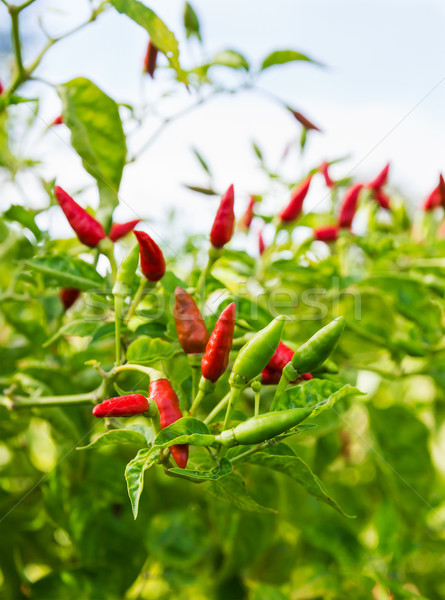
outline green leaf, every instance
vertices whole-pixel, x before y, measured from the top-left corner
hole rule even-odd
[[[207,426],[200,420],[190,417],[184,417],[165,428],[159,433],[154,442],[153,449],[158,448],[166,448],[172,445],[181,444],[190,444],[198,446],[210,446],[214,444],[215,436],[211,435]]]
[[[127,358],[128,362],[143,364],[147,365],[151,364],[152,365],[173,356],[175,349],[173,345],[159,338],[154,339],[146,337],[141,337],[130,344],[127,350]]]
[[[154,452],[150,449],[143,448],[137,453],[136,457],[129,462],[126,467],[125,474],[128,492],[132,508],[134,519],[137,519],[140,496],[143,490],[144,480],[144,475],[145,471],[154,465],[159,455],[159,452]]]
[[[97,321],[76,320],[71,322],[67,323],[63,326],[50,338],[43,344],[44,348],[51,346],[59,337],[64,336],[91,337],[98,326]]]
[[[324,402],[321,406],[315,408],[311,416],[312,417],[331,407],[338,401],[350,396],[363,395],[363,393],[355,387],[348,384],[344,385],[329,380],[313,379],[303,384],[299,384],[292,387],[287,390],[280,399],[278,403],[278,410],[289,409],[318,404]]]
[[[233,50],[228,49],[220,52],[215,55],[212,61],[212,65],[216,65],[225,66],[234,69],[243,69],[247,71],[249,70],[249,63],[243,55],[238,52]]]
[[[350,518],[332,498],[328,494],[323,484],[306,463],[299,457],[294,452],[290,447],[283,443],[282,443],[246,457],[245,461],[281,472],[293,479],[303,486],[308,493],[335,509],[342,515]]]
[[[185,184],[183,184],[185,188],[198,193],[209,196],[214,196],[218,195],[216,191],[210,188],[204,188],[204,187]]]
[[[202,471],[189,469],[173,468],[169,469],[169,472],[178,474],[189,479],[194,480],[202,481],[217,480],[231,473],[232,471],[232,466],[231,462],[227,459],[223,457],[221,460],[219,465],[210,470],[206,471]]]
[[[285,64],[289,62],[300,61],[310,62],[317,65],[321,66],[321,63],[317,62],[306,55],[296,51],[292,50],[282,50],[273,52],[266,57],[263,61],[261,68],[263,70],[272,66],[278,65]]]
[[[96,290],[104,287],[104,279],[96,270],[93,266],[82,260],[64,255],[56,256],[40,257],[24,262],[28,267],[41,273],[45,282],[51,286],[62,287],[72,287],[84,291]]]
[[[211,176],[211,172],[209,167],[207,163],[199,152],[196,148],[192,148],[192,150],[195,156],[202,167],[209,176]]]
[[[180,66],[179,59],[179,50],[178,43],[174,35],[160,18],[149,8],[137,0],[111,0],[111,4],[115,7],[117,11],[126,15],[147,31],[153,44],[168,58],[171,67],[176,71],[179,81],[187,83],[185,75]]]
[[[206,490],[209,494],[219,500],[232,504],[241,510],[250,512],[271,513],[277,513],[274,509],[267,507],[261,505],[248,495],[243,478],[237,473],[232,473],[218,481],[210,482]]]
[[[64,122],[71,131],[71,144],[82,159],[82,163],[87,172],[97,180],[101,197],[99,214],[104,222],[111,221],[111,215],[118,202],[117,195],[126,159],[126,142],[117,104],[93,83],[87,79],[79,77],[57,87],[58,93],[62,101],[62,112]]]
[[[78,450],[88,450],[99,447],[110,445],[126,443],[131,443],[146,446],[147,444],[147,435],[151,435],[149,434],[145,435],[140,429],[127,428],[125,429],[119,429],[107,431],[101,435],[92,442],[86,446],[77,447]],[[152,431],[152,430],[146,427],[148,433]]]
[[[10,221],[14,221],[19,223],[23,226],[27,228],[33,233],[37,240],[40,240],[42,236],[41,232],[35,222],[35,217],[36,211],[31,210],[24,207],[20,205],[11,205],[8,210],[3,213],[4,218]]]
[[[186,36],[188,40],[191,36],[196,36],[199,41],[203,41],[201,36],[199,20],[194,10],[191,5],[187,2],[185,2],[184,11],[184,25],[186,32]]]

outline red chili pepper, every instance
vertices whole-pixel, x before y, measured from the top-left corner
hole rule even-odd
[[[368,188],[377,192],[387,183],[389,170],[390,166],[389,162],[377,176],[376,178],[367,185]]]
[[[145,413],[149,408],[149,403],[147,398],[140,394],[130,394],[122,396],[108,399],[97,405],[93,408],[92,414],[98,418],[109,417],[129,417]]]
[[[4,87],[2,82],[0,80],[0,95],[2,95],[4,90]]]
[[[443,177],[441,173],[439,183],[430,194],[426,199],[423,206],[424,211],[428,211],[433,210],[441,205],[445,207],[445,182]]]
[[[262,231],[261,230],[258,234],[258,240],[259,254],[262,255],[266,248],[265,245],[262,233]]]
[[[154,74],[156,67],[156,63],[157,59],[158,49],[150,40],[147,49],[144,61],[144,71],[148,74],[154,79]]]
[[[231,240],[233,233],[235,219],[234,210],[234,188],[232,184],[222,197],[210,234],[210,240],[212,245],[216,248],[221,248]]]
[[[52,125],[60,125],[64,123],[62,115],[60,115],[56,117],[52,123]]]
[[[55,196],[66,217],[78,238],[82,243],[90,247],[96,247],[102,239],[106,237],[105,231],[100,223],[81,207],[59,186],[55,186],[54,191]]]
[[[141,219],[137,219],[121,224],[117,223],[113,223],[111,229],[109,236],[114,243],[123,237],[133,230],[136,225],[141,221]]]
[[[378,189],[374,194],[373,197],[379,204],[382,208],[387,210],[390,209],[390,199],[386,193],[382,190]]]
[[[280,380],[283,368],[291,361],[294,355],[294,351],[281,341],[278,345],[276,350],[266,367],[262,372],[262,383],[266,384],[275,384]],[[311,373],[303,373],[300,379],[307,380],[312,379]],[[294,383],[299,380],[297,379]]]
[[[313,130],[320,131],[319,127],[318,127],[314,124],[301,113],[292,109],[292,108],[288,107],[288,110],[292,113],[295,118],[305,129],[309,130]]]
[[[325,181],[327,187],[332,188],[336,185],[334,180],[332,180],[330,176],[328,171],[329,167],[329,164],[325,161],[320,165],[319,169],[322,174],[323,174]]]
[[[65,311],[69,309],[75,302],[79,297],[81,293],[80,289],[72,288],[62,288],[59,293],[59,297],[64,307]]]
[[[140,231],[133,231],[138,241],[140,249],[141,267],[142,272],[149,281],[155,282],[160,280],[164,276],[166,267],[164,258],[162,252],[158,246],[147,233]]]
[[[357,209],[358,201],[359,194],[363,187],[362,184],[357,183],[348,188],[346,192],[340,209],[339,218],[339,223],[340,227],[345,228],[350,228],[352,224],[353,219]]]
[[[235,324],[235,305],[232,301],[221,313],[217,321],[207,344],[206,350],[201,362],[201,366],[203,377],[209,381],[216,382],[226,370],[229,362],[229,356],[233,341],[233,336]]]
[[[281,212],[279,216],[282,222],[289,222],[293,221],[298,218],[301,213],[303,205],[303,202],[308,192],[310,184],[312,179],[312,175],[309,175],[305,180],[296,187],[292,193],[290,200],[288,204]]]
[[[321,227],[318,228],[314,228],[314,235],[315,239],[320,241],[327,242],[331,242],[335,241],[338,237],[339,231],[339,225],[329,225]]]
[[[150,383],[149,388],[149,397],[156,402],[159,410],[160,418],[160,427],[162,429],[175,422],[183,416],[179,406],[179,401],[177,396],[168,379],[158,379]],[[177,465],[181,468],[185,468],[187,464],[189,450],[188,445],[174,445],[169,448],[172,456]]]
[[[175,322],[176,330],[180,344],[186,354],[201,354],[205,352],[206,346],[209,336],[207,329],[198,307],[190,294],[186,292],[183,288],[178,286],[175,290],[175,303],[173,315]]]
[[[241,218],[240,220],[240,224],[241,228],[245,230],[249,230],[254,215],[253,211],[253,208],[256,201],[255,195],[251,195],[249,201],[249,203],[245,212]]]

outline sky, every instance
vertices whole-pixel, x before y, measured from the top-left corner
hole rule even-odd
[[[327,65],[324,69],[300,63],[270,69],[259,79],[259,85],[310,117],[324,132],[311,134],[304,160],[296,154],[288,159],[287,174],[294,181],[322,160],[348,155],[349,159],[333,171],[334,176],[351,175],[367,181],[391,160],[390,183],[401,189],[417,205],[437,183],[439,172],[444,169],[445,99],[445,7],[441,0],[340,0],[254,0],[193,0],[192,4],[200,18],[206,55],[231,47],[243,53],[253,65],[259,65],[266,54],[278,49],[297,49]],[[232,181],[236,185],[238,214],[244,210],[248,193],[261,193],[268,186],[250,146],[253,140],[263,149],[267,162],[275,166],[288,142],[298,136],[299,128],[293,117],[265,95],[245,93],[235,96],[222,96],[171,124],[135,164],[127,166],[121,188],[121,204],[115,217],[123,219],[142,215],[162,224],[169,209],[174,208],[181,214],[181,226],[196,232],[209,228],[218,201],[188,192],[182,184],[206,185],[206,178],[190,151],[193,145],[206,157],[215,175],[215,188],[222,193]],[[37,74],[43,79],[59,84],[80,75],[89,78],[119,102],[133,101],[142,93],[150,99],[155,98],[164,84],[164,74],[154,83],[140,75],[147,39],[146,32],[125,17],[110,10],[94,24],[57,45],[48,54]],[[23,143],[25,152],[37,152],[44,165],[41,172],[48,177],[56,176],[59,184],[71,191],[89,181],[69,145],[69,135],[63,126],[40,137],[46,126],[60,111],[60,100],[48,85],[32,84],[28,90],[43,92],[41,129]],[[61,32],[82,21],[88,13],[87,0],[39,0],[26,11],[23,27],[27,37],[25,60],[33,57],[42,41],[36,18],[42,14],[48,30]],[[177,35],[185,62],[201,54],[197,44],[186,45],[182,31],[183,1],[177,0],[147,2]],[[180,110],[191,101],[184,93],[176,99],[163,101],[160,111]],[[18,200],[9,185],[5,200],[39,204],[39,192],[23,194]],[[324,194],[320,182],[312,190],[308,201],[317,207]],[[155,116],[134,138],[138,146],[156,124]],[[288,200],[276,193],[269,202],[277,209]],[[0,28],[4,28],[7,17],[4,7],[0,5]],[[82,199],[94,205],[96,197],[92,189]],[[7,63],[0,63],[0,79],[7,79]]]

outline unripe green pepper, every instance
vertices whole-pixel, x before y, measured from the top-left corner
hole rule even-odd
[[[290,363],[282,370],[286,375],[290,375],[289,380],[291,381],[296,378],[292,372],[292,368],[300,375],[307,372],[311,372],[320,366],[328,357],[334,349],[344,329],[345,323],[344,317],[338,317],[315,334],[294,353]]]
[[[243,346],[237,356],[233,365],[229,381],[232,387],[242,387],[255,377],[260,374],[273,356],[280,341],[286,317],[283,314],[277,317]]]
[[[135,244],[130,250],[123,260],[118,270],[115,283],[112,291],[114,295],[122,296],[125,297],[130,293],[132,284],[139,261],[139,245]]]
[[[271,412],[248,419],[235,428],[224,431],[215,438],[215,442],[223,445],[227,447],[232,447],[236,445],[251,445],[260,443],[273,438],[281,434],[294,427],[310,416],[314,407],[305,407],[279,411]]]

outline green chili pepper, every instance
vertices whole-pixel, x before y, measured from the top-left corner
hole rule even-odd
[[[232,387],[241,387],[247,383],[262,372],[274,354],[280,341],[286,317],[283,314],[277,317],[243,346],[238,354],[233,365],[231,375],[229,381]]]
[[[344,317],[338,317],[315,334],[295,352],[291,360],[291,368],[288,368],[289,364],[284,368],[290,376],[290,382],[297,378],[291,372],[292,367],[299,375],[307,372],[311,372],[320,366],[328,357],[334,349],[344,329],[345,323]]]
[[[139,260],[139,245],[135,244],[123,260],[118,270],[115,283],[113,289],[113,295],[126,296],[130,293],[132,284]]]
[[[253,417],[249,419],[232,429],[224,431],[215,438],[216,443],[229,447],[237,445],[248,445],[257,444],[273,438],[281,434],[294,427],[310,416],[314,408],[313,406],[273,412]]]

